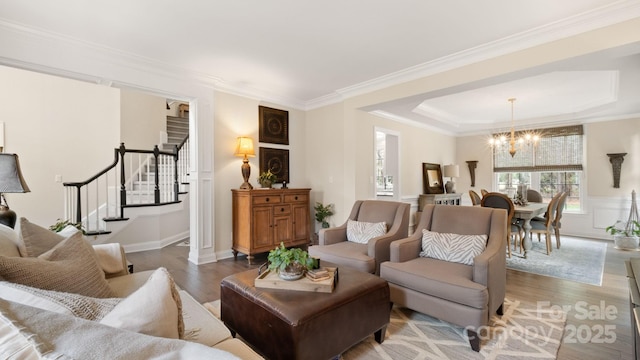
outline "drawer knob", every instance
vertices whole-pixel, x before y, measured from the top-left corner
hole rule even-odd
[[[269,198],[266,198],[265,201],[268,202],[269,202]]]
[[[281,208],[281,212],[284,212],[286,210],[283,208]]]
[[[295,196],[295,200],[298,200],[298,196]]]

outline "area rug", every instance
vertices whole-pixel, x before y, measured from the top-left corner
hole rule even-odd
[[[494,315],[489,326],[481,331],[481,352],[475,352],[471,349],[467,339],[465,329],[420,313],[405,308],[393,307],[385,339],[382,344],[377,344],[372,335],[343,354],[340,358],[345,360],[366,359],[394,360],[415,359],[516,359],[520,360],[533,359],[556,359],[566,323],[566,314],[548,309],[538,309],[535,305],[525,304],[519,301],[506,299],[504,315],[500,317]],[[204,304],[214,315],[219,316],[219,300]]]
[[[540,243],[535,236],[532,242],[533,247],[528,253],[526,260],[517,251],[512,253],[511,258],[507,258],[507,268],[552,277],[593,285],[601,286],[607,246],[606,242],[565,236],[561,236],[561,248],[557,249],[555,245],[555,237],[551,236],[553,248],[550,255],[546,255],[546,244],[543,235]]]

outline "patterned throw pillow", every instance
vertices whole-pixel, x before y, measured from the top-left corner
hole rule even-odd
[[[488,237],[486,234],[476,235],[463,235],[448,233],[443,233],[433,232],[423,229],[421,257],[428,257],[446,261],[460,263],[468,265],[473,265],[474,258],[485,250]]]
[[[353,242],[363,244],[367,244],[370,239],[387,234],[386,223],[384,222],[380,222],[376,223],[348,220],[347,225],[347,240]]]
[[[106,281],[104,273],[98,264],[97,258],[93,249],[82,237],[82,233],[78,232],[69,238],[65,239],[48,252],[37,258],[30,257],[24,258],[0,256],[0,278],[12,282],[43,289],[74,293],[87,296],[100,298],[115,297],[115,294]]]

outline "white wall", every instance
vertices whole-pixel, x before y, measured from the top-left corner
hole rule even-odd
[[[20,217],[27,217],[31,222],[44,226],[52,224],[64,214],[64,193],[62,183],[54,182],[56,175],[60,175],[63,182],[83,181],[102,169],[113,160],[113,151],[104,151],[118,146],[120,132],[120,90],[107,87],[8,67],[0,66],[0,98],[3,104],[2,120],[5,124],[5,152],[18,154],[23,174],[31,192],[24,194],[5,194],[10,206]]]

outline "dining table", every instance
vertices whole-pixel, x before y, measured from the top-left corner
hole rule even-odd
[[[532,248],[531,229],[531,225],[530,221],[537,216],[544,214],[548,207],[548,203],[534,202],[530,202],[525,205],[515,205],[514,213],[513,217],[519,219],[523,221],[524,237],[523,241],[524,253],[524,258],[527,259],[527,252]]]

